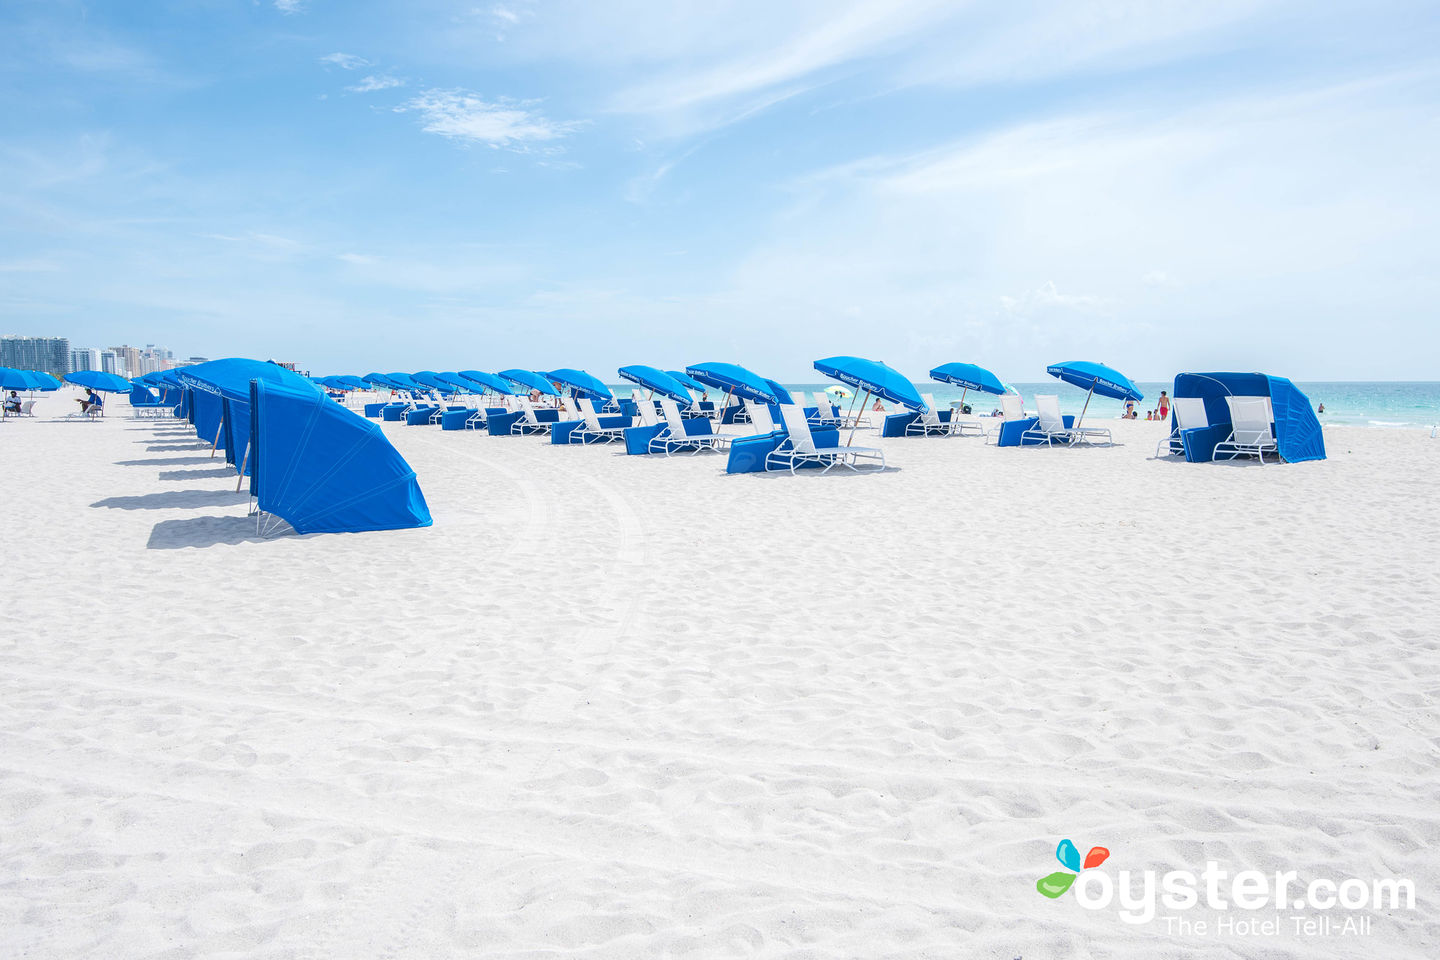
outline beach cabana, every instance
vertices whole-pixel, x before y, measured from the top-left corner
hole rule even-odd
[[[1171,436],[1182,445],[1187,462],[1209,462],[1215,459],[1215,449],[1233,433],[1231,406],[1226,399],[1267,398],[1272,415],[1272,433],[1280,460],[1291,463],[1326,459],[1322,429],[1308,397],[1288,379],[1260,373],[1216,373],[1181,373],[1175,377],[1172,396],[1176,399],[1198,398],[1203,402],[1207,426],[1180,431],[1177,417],[1172,413],[1170,424]]]
[[[328,400],[321,392],[291,383],[255,379],[249,382],[246,406],[251,412],[247,444],[253,451],[249,490],[257,505],[257,526],[263,534],[273,531],[273,517],[285,521],[299,534],[373,531],[431,526],[432,518],[414,472],[385,436],[379,426]]]
[[[302,392],[307,391],[339,409],[320,389],[306,378],[274,363],[244,358],[225,358],[187,367],[177,373],[187,390],[188,410],[199,438],[212,443],[212,454],[223,448],[228,463],[234,464],[241,475],[248,473],[250,425],[250,381],[255,379],[283,385]]]

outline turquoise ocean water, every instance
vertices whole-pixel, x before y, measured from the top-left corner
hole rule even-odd
[[[1322,423],[1382,427],[1429,427],[1440,422],[1440,382],[1297,382],[1297,386],[1309,397],[1313,405],[1324,404],[1325,412],[1319,416]],[[1027,410],[1034,410],[1033,395],[1037,394],[1058,394],[1063,412],[1078,413],[1085,402],[1085,392],[1055,380],[1044,382],[1017,382],[1012,385],[1022,394]],[[920,380],[916,385],[920,392],[933,394],[940,407],[961,398],[961,391],[949,385]],[[1091,400],[1086,417],[1117,418],[1124,404],[1097,396]],[[1136,405],[1142,420],[1161,390],[1172,390],[1173,383],[1139,382],[1138,386],[1146,398]],[[988,413],[998,405],[998,398],[972,391],[965,397],[975,413]],[[804,389],[807,393],[831,387],[833,382],[786,384],[787,389]]]

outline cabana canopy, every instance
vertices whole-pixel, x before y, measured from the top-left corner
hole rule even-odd
[[[287,521],[297,533],[356,532],[430,526],[433,521],[413,470],[384,435],[379,426],[330,401],[317,391],[257,379],[251,382],[248,405],[252,410],[249,443],[253,451],[250,490],[262,511]]]
[[[528,390],[534,390],[543,395],[554,396],[560,396],[559,392],[547,378],[536,372],[515,368],[500,371],[498,375],[506,380],[524,387]]]
[[[1326,458],[1322,428],[1307,396],[1288,379],[1259,373],[1180,373],[1174,379],[1173,396],[1177,398],[1199,398],[1203,400],[1209,427],[1187,432],[1186,455],[1188,460],[1207,461],[1212,460],[1214,445],[1226,439],[1231,431],[1231,417],[1225,397],[1270,397],[1274,419],[1274,431],[1278,452],[1283,460],[1292,463]],[[1176,433],[1177,421],[1172,414],[1171,432]]]
[[[599,400],[608,400],[613,398],[612,392],[602,381],[585,371],[572,368],[561,368],[545,373],[550,380],[561,383],[575,391],[578,396]]]
[[[662,394],[687,406],[694,402],[685,385],[666,373],[652,366],[636,364],[619,368],[618,373],[620,377],[647,389]]]
[[[256,380],[283,385],[300,392],[307,392],[329,402],[320,389],[306,378],[273,363],[244,358],[227,358],[190,366],[177,372],[179,379],[189,389],[192,419],[199,437],[226,451],[226,461],[235,465],[241,474],[249,472],[248,460],[250,428],[250,380]]]

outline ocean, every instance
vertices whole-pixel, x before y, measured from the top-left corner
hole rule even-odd
[[[1325,409],[1319,416],[1321,423],[1396,428],[1430,427],[1440,423],[1440,381],[1416,382],[1383,381],[1379,382],[1296,382],[1297,387],[1309,397],[1313,405],[1323,404]],[[1032,397],[1036,394],[1057,394],[1064,413],[1079,413],[1085,402],[1086,392],[1055,380],[1043,382],[1017,382],[1013,384],[1023,397],[1028,410],[1034,410]],[[941,408],[961,398],[961,390],[949,385],[920,380],[915,386],[923,393],[931,393]],[[1124,408],[1121,402],[1095,396],[1090,402],[1086,417],[1118,418]],[[1146,398],[1136,405],[1142,420],[1161,390],[1172,390],[1173,383],[1140,382],[1136,384]],[[987,413],[998,406],[998,398],[970,391],[965,397],[975,413]],[[784,384],[790,390],[804,390],[808,393],[832,386],[833,382]]]

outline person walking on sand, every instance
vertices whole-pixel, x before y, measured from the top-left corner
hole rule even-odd
[[[1163,420],[1167,419],[1169,414],[1170,400],[1166,391],[1161,390],[1158,400],[1158,419]]]

